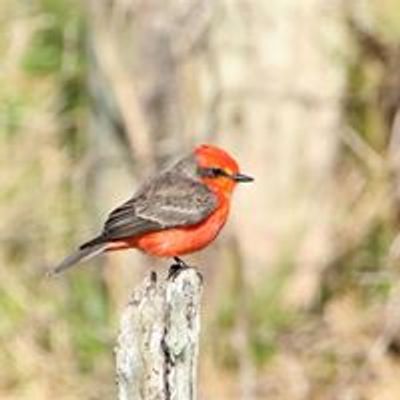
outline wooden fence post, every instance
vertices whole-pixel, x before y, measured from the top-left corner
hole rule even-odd
[[[116,370],[118,390],[118,400],[196,400],[197,363],[199,344],[200,320],[200,305],[202,289],[202,277],[195,269],[190,268],[176,270],[166,280],[158,281],[156,273],[152,272],[133,293],[130,301],[123,313],[120,324],[120,331],[116,348]]]

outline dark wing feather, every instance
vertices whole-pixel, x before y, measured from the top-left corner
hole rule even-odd
[[[102,241],[112,240],[139,235],[149,232],[181,226],[195,225],[211,214],[217,204],[217,198],[206,186],[197,181],[187,177],[168,173],[164,173],[147,184],[132,198],[110,213],[101,236]]]

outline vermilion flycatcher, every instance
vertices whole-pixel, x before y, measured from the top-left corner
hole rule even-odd
[[[51,273],[58,273],[82,261],[87,260],[104,252],[132,248],[138,249],[148,254],[159,257],[174,257],[179,264],[185,264],[177,257],[202,249],[215,239],[227,220],[232,192],[238,182],[251,182],[252,178],[240,173],[238,164],[228,153],[217,147],[209,145],[200,145],[190,154],[180,160],[171,167],[153,177],[143,184],[133,197],[110,213],[100,235],[80,246],[77,251],[63,260]]]

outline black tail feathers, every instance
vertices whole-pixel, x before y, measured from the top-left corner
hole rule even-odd
[[[88,241],[79,246],[79,250],[83,250],[87,248],[90,248],[96,246],[100,244],[104,244],[106,240],[102,235],[100,235],[96,237],[95,238]]]
[[[91,241],[86,243],[80,247],[77,251],[67,257],[59,264],[54,268],[47,272],[47,276],[53,276],[58,274],[72,267],[80,262],[86,261],[102,253],[106,250],[106,243],[102,242],[98,243],[97,238]]]

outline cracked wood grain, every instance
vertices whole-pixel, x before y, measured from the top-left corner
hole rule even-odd
[[[130,301],[123,313],[120,324],[120,331],[116,348],[116,369],[118,392],[118,400],[196,400],[196,390],[197,362],[199,346],[200,318],[200,306],[202,287],[202,277],[194,268],[187,268],[176,271],[165,280],[158,282],[156,274],[152,272],[133,293]]]

